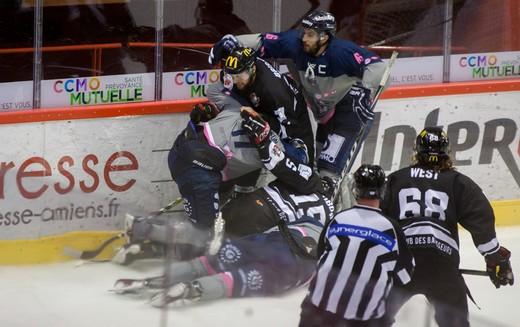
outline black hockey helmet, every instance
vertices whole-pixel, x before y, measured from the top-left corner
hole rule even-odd
[[[449,146],[449,140],[447,135],[441,128],[437,127],[426,127],[419,133],[416,139],[415,148],[417,155],[421,161],[426,162],[437,162],[441,159],[449,158],[450,147]]]
[[[224,71],[229,74],[237,74],[243,71],[252,67],[255,61],[255,52],[252,48],[246,47],[236,47],[226,59],[224,65]]]
[[[383,198],[386,181],[386,176],[384,170],[380,166],[376,165],[367,164],[363,164],[358,168],[354,174],[354,194],[356,198],[375,199],[379,199]]]
[[[319,32],[325,32],[334,35],[336,31],[336,24],[335,17],[330,13],[326,11],[320,10],[313,11],[303,18],[301,25],[305,28],[309,28],[315,30]]]

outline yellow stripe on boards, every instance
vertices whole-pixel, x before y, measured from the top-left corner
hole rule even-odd
[[[61,262],[74,259],[63,254],[63,250],[65,246],[73,248],[81,251],[96,249],[102,242],[119,233],[119,231],[76,231],[60,235],[50,236],[32,240],[0,240],[0,265],[12,265],[35,264],[54,262]],[[114,254],[116,249],[124,243],[124,239],[118,239],[111,244],[95,259],[110,259]]]
[[[29,240],[0,240],[0,265],[14,265],[35,264],[66,261],[73,259],[63,254],[63,250],[65,246],[73,248],[82,251],[95,249],[106,240],[113,236],[117,235],[120,231],[77,231],[60,235],[45,237],[39,239]],[[505,226],[520,225],[520,200],[501,200],[491,202],[496,218],[496,226]],[[110,259],[114,254],[117,248],[124,244],[124,239],[120,239],[109,245],[96,259]]]
[[[520,200],[498,200],[496,201],[491,201],[492,206],[495,214],[496,222],[496,226],[505,226],[520,225]]]

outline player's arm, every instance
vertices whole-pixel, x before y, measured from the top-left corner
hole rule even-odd
[[[298,163],[285,155],[281,142],[277,134],[271,131],[269,124],[257,113],[250,109],[244,109],[248,107],[242,107],[241,114],[243,121],[242,126],[248,135],[252,144],[256,145],[261,159],[265,167],[274,174],[277,178],[294,191],[301,194],[309,194],[318,192],[322,193],[323,191],[320,178],[313,172],[312,168],[304,164]]]
[[[493,284],[498,288],[504,285],[513,285],[514,281],[514,277],[510,261],[511,252],[506,248],[500,245],[496,237],[495,226],[495,219],[492,207],[487,198],[479,186],[470,179],[463,175],[458,175],[456,182],[460,202],[456,203],[460,218],[459,223],[470,232],[474,243],[478,250],[484,257],[486,264],[486,269]]]
[[[300,39],[299,32],[295,30],[290,30],[290,31],[278,33],[252,34],[247,34],[236,36],[230,34],[226,35],[220,40],[216,42],[210,51],[208,62],[213,65],[217,64],[237,47],[240,46],[249,47],[257,51],[258,56],[265,58],[293,58],[298,50]]]

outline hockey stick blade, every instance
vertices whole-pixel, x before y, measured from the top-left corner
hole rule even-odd
[[[69,257],[85,260],[91,260],[97,256],[112,243],[121,238],[124,237],[124,233],[119,233],[106,240],[99,246],[95,249],[91,250],[82,251],[69,247],[65,246],[63,250],[63,254]]]
[[[482,276],[489,276],[487,272],[482,270],[464,269],[459,269],[459,271],[463,274],[471,275]]]
[[[87,260],[91,260],[98,256],[104,250],[111,244],[121,238],[125,237],[125,233],[123,232],[108,239],[95,249],[91,250],[82,251],[69,247],[65,246],[62,253],[66,256],[78,259]],[[169,203],[164,207],[157,211],[149,215],[147,218],[150,219],[158,216],[181,203],[184,200],[180,197]],[[104,262],[105,260],[99,261]]]

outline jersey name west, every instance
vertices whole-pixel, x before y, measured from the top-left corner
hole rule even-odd
[[[438,178],[438,173],[432,170],[427,170],[420,168],[411,168],[410,171],[410,176],[413,178],[424,178],[437,180]]]

